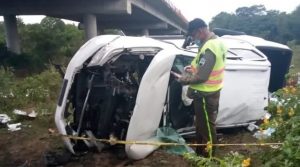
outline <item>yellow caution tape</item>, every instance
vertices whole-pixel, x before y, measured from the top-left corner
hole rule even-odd
[[[200,144],[188,143],[184,144],[178,143],[158,142],[139,141],[135,141],[127,140],[128,141],[122,140],[118,140],[113,138],[109,139],[99,139],[95,138],[83,137],[68,135],[58,135],[64,138],[72,139],[77,140],[84,140],[97,141],[105,143],[108,143],[112,145],[117,144],[122,144],[124,145],[129,144],[146,145],[165,146],[183,146],[185,145],[193,147],[205,146],[209,145],[207,144]],[[282,143],[228,143],[224,144],[209,144],[211,146],[223,147],[224,146],[279,146],[284,144]]]

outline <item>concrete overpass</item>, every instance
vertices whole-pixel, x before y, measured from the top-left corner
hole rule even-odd
[[[187,21],[178,9],[177,9],[167,0],[87,0],[9,0],[2,0],[0,3],[0,15],[4,16],[5,27],[6,31],[6,42],[9,49],[17,53],[20,53],[20,46],[19,37],[17,32],[16,15],[44,15],[76,21],[81,23],[81,27],[85,30],[86,40],[98,35],[101,30],[114,28],[123,30],[126,34],[133,35],[152,35],[175,34],[182,34],[186,32],[187,25]]]

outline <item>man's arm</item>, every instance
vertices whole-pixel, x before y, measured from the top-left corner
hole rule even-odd
[[[216,57],[214,53],[211,50],[207,49],[204,54],[200,59],[198,63],[198,67],[195,72],[189,75],[184,75],[178,79],[179,82],[184,85],[193,84],[197,84],[206,82],[209,78],[210,74],[212,71],[214,67],[216,61]]]

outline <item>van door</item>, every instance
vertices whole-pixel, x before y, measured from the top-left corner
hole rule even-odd
[[[127,134],[126,140],[151,141],[157,141],[156,135],[156,131],[159,127],[163,111],[166,106],[166,98],[170,76],[170,72],[174,61],[177,50],[173,48],[169,50],[163,50],[157,53],[152,60],[141,80],[139,88],[133,113],[131,117],[128,129]],[[153,151],[158,148],[158,146],[144,145],[126,144],[126,152],[129,157],[133,159],[141,159],[147,156]]]

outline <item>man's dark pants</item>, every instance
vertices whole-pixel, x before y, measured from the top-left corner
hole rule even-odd
[[[198,97],[194,98],[194,107],[196,118],[195,124],[196,126],[196,139],[197,143],[200,143],[205,144],[210,141],[209,129],[207,128],[210,128],[212,144],[216,144],[217,142],[216,130],[216,126],[215,122],[217,117],[219,105],[220,91],[218,91],[211,94]],[[197,146],[196,153],[201,155],[208,156],[208,152],[204,149],[207,147],[198,147]],[[204,112],[207,112],[207,116],[206,118],[206,113]],[[206,119],[208,116],[208,120]],[[214,147],[213,150],[215,150]]]

